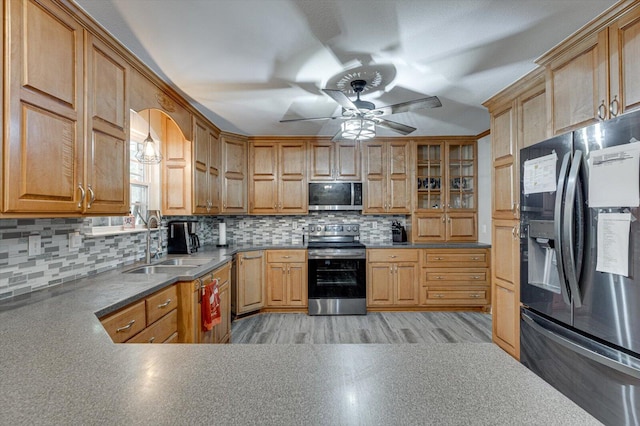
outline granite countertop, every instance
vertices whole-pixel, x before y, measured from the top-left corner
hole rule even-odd
[[[18,424],[343,424],[598,424],[592,417],[493,344],[308,345],[190,345],[114,344],[95,315],[145,294],[149,294],[179,279],[169,275],[126,274],[121,270],[114,270],[53,290],[0,305],[0,329],[2,377],[0,381],[0,404],[3,424]],[[228,249],[211,249],[195,255],[212,259],[204,268],[215,268],[229,261],[233,253],[258,246]]]

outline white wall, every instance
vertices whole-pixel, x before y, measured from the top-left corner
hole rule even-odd
[[[492,164],[491,157],[491,136],[490,135],[478,140],[478,242],[491,244],[491,200],[492,196],[491,173]]]

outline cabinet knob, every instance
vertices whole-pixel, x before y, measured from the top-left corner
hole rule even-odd
[[[78,208],[81,208],[85,198],[85,196],[86,194],[81,182],[78,185],[78,189],[79,189],[81,193],[81,197],[78,203]]]
[[[92,203],[95,201],[95,194],[93,190],[91,185],[88,185],[88,189],[90,196],[89,203],[88,201],[87,207],[88,209],[91,208]]]
[[[601,120],[605,120],[606,116],[606,109],[605,102],[603,99],[601,103],[598,107],[598,118]]]
[[[619,102],[617,99],[617,95],[615,95],[609,106],[609,111],[611,115],[611,117],[615,117],[618,116],[619,112]]]
[[[120,327],[116,329],[116,332],[121,332],[129,330],[132,327],[135,322],[135,320],[131,320],[127,325]]]

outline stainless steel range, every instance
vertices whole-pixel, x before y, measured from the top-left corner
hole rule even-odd
[[[309,315],[366,315],[366,253],[365,246],[359,242],[359,225],[352,225],[330,224],[328,225],[310,225],[308,229],[307,245],[308,249],[308,281]]]

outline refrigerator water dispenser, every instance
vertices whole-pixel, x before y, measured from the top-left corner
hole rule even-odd
[[[559,278],[557,267],[553,228],[553,221],[533,220],[529,222],[528,243],[529,264],[528,273],[528,280],[529,284],[537,286],[559,294],[561,293]]]

